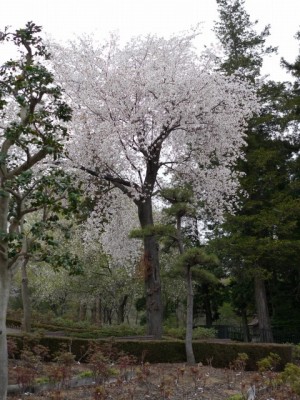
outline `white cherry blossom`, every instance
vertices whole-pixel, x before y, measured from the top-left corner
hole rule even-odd
[[[236,178],[231,169],[239,156],[244,140],[245,121],[258,109],[254,91],[235,76],[227,77],[208,69],[207,53],[204,59],[197,56],[192,47],[193,35],[173,37],[168,40],[152,36],[135,38],[122,49],[114,36],[102,46],[96,46],[90,38],[84,38],[66,48],[55,46],[54,51],[56,72],[64,86],[74,111],[69,155],[74,162],[96,171],[100,175],[129,182],[126,193],[137,200],[151,195],[158,186],[145,184],[147,164],[151,159],[159,170],[155,181],[161,185],[175,173],[192,182],[196,192],[219,217],[226,207],[232,208],[232,200],[237,189]]]
[[[97,45],[87,36],[65,47],[53,45],[54,67],[58,79],[64,87],[74,112],[68,151],[72,165],[86,172],[87,190],[96,194],[103,182],[120,191],[135,203],[141,228],[153,225],[152,199],[162,186],[170,183],[173,177],[192,184],[197,200],[201,200],[210,214],[220,220],[225,210],[232,211],[236,203],[237,175],[231,171],[241,154],[241,149],[244,144],[244,130],[248,119],[259,109],[254,89],[235,76],[225,76],[213,70],[214,58],[207,52],[201,56],[197,55],[191,45],[196,34],[192,32],[167,39],[151,36],[134,38],[123,47],[119,45],[117,38],[112,36],[104,45]],[[161,337],[161,297],[158,248],[154,234],[144,238],[144,255],[148,334]],[[120,213],[116,201],[115,216],[115,237],[119,234],[118,228],[131,230],[126,223],[117,222],[120,216],[126,217],[126,211]],[[115,251],[121,250],[122,246],[115,246]],[[106,242],[111,237],[107,230]]]

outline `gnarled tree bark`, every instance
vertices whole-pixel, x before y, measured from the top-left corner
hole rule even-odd
[[[147,335],[153,335],[156,339],[160,339],[162,335],[162,315],[161,292],[159,257],[158,243],[154,235],[146,235],[144,238],[144,276],[146,299]],[[151,197],[147,197],[145,200],[137,202],[139,219],[140,223],[142,229],[154,225],[153,219],[152,202]]]
[[[260,338],[260,342],[271,343],[273,342],[273,336],[271,326],[266,294],[265,281],[260,277],[256,276],[254,279],[256,308],[259,324]]]

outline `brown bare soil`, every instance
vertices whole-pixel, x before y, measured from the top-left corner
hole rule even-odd
[[[10,386],[16,388],[20,388],[20,393],[9,393],[8,398],[12,400],[28,399],[37,400],[42,398],[51,400],[102,400],[106,399],[121,400],[190,400],[194,399],[209,400],[228,400],[231,396],[239,394],[247,398],[247,391],[252,384],[256,386],[256,395],[255,400],[295,400],[300,398],[291,392],[290,388],[278,382],[278,374],[274,372],[268,372],[263,375],[255,372],[248,372],[231,369],[216,369],[210,366],[177,364],[162,364],[126,366],[110,366],[110,376],[104,371],[93,371],[93,367],[88,364],[75,364],[62,368],[56,363],[41,363],[38,367],[38,375],[30,375],[30,369],[23,368],[14,360],[10,360]],[[50,381],[52,386],[45,387],[37,386],[36,382]],[[36,393],[30,393],[34,386]],[[79,387],[71,387],[78,383]]]

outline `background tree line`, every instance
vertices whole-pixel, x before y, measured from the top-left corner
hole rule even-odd
[[[205,55],[200,59],[206,67],[200,71],[189,46],[194,36],[174,37],[168,41],[156,38],[140,39],[121,51],[114,40],[103,45],[101,57],[96,58],[96,48],[74,43],[68,49],[55,45],[54,75],[48,71],[50,54],[38,36],[41,29],[32,23],[14,33],[5,30],[1,35],[1,42],[11,41],[22,50],[20,59],[3,64],[0,71],[1,148],[0,245],[0,331],[0,395],[5,398],[7,376],[6,313],[10,293],[11,308],[17,308],[21,298],[24,311],[24,329],[30,330],[31,309],[44,312],[48,309],[58,316],[80,319],[90,318],[95,324],[130,323],[146,323],[149,334],[161,337],[163,323],[178,326],[186,324],[187,353],[192,363],[191,332],[196,323],[214,324],[230,310],[233,321],[242,323],[248,340],[249,319],[257,315],[261,341],[273,342],[273,328],[300,329],[299,298],[299,66],[300,54],[294,62],[282,60],[282,65],[291,75],[291,81],[277,82],[260,76],[264,57],[278,50],[265,44],[271,31],[269,25],[259,34],[247,12],[243,0],[217,0],[219,15],[214,31],[222,46],[223,54],[216,58]],[[77,130],[86,134],[83,138],[68,146],[69,126],[72,112],[69,103],[73,110],[71,143]],[[106,79],[94,79],[94,70]],[[100,62],[89,70],[91,60]],[[85,74],[81,80],[79,66]],[[96,139],[97,128],[101,135]]]

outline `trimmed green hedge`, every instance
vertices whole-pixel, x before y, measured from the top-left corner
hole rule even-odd
[[[283,369],[286,363],[291,362],[292,358],[292,346],[289,345],[245,343],[224,343],[205,341],[194,341],[193,346],[196,362],[200,362],[206,365],[211,359],[212,367],[221,368],[229,367],[229,364],[235,360],[239,353],[246,353],[249,357],[246,368],[249,370],[257,370],[256,362],[267,356],[272,352],[278,354],[281,359],[281,363],[278,369]],[[116,344],[119,349],[136,356],[140,358],[142,353],[145,352],[145,361],[152,363],[168,363],[185,362],[186,358],[184,342],[176,341],[149,341],[145,342],[129,341],[120,343],[116,340]]]
[[[64,336],[76,337],[79,338],[94,339],[112,337],[118,337],[138,335],[145,335],[145,328],[138,326],[130,326],[125,324],[121,325],[106,325],[100,328],[95,326],[81,327],[74,327],[66,325],[62,325],[39,323],[32,323],[33,328],[40,331],[57,332],[57,331],[62,332]],[[7,318],[6,323],[8,327],[15,328],[21,328],[21,321]]]
[[[200,361],[205,365],[207,360],[212,358],[212,366],[219,368],[228,367],[231,362],[236,359],[239,353],[246,353],[249,358],[246,365],[246,370],[257,370],[257,366],[256,363],[263,358],[267,357],[271,352],[279,355],[282,361],[277,369],[282,370],[286,364],[292,361],[292,346],[284,344],[258,343],[251,343],[233,342],[223,343],[203,342],[194,345],[194,351],[196,359]]]
[[[216,330],[213,328],[198,327],[193,329],[193,338],[194,340],[205,339],[211,339],[216,337]],[[164,331],[164,335],[172,338],[185,340],[184,339],[186,334],[186,330],[183,326],[179,328],[165,328]]]
[[[257,361],[268,356],[271,352],[279,355],[281,359],[279,370],[282,370],[286,364],[292,362],[292,345],[272,344],[244,343],[228,342],[224,343],[207,341],[195,341],[193,345],[196,361],[207,365],[211,359],[212,366],[218,368],[225,368],[236,359],[239,353],[246,353],[249,358],[246,367],[247,370],[257,370]],[[185,346],[183,341],[173,341],[169,340],[161,341],[152,341],[123,340],[111,339],[110,341],[101,339],[94,341],[98,343],[110,343],[119,350],[134,355],[140,360],[143,358],[143,361],[153,363],[174,363],[186,361]],[[84,361],[85,354],[89,345],[90,341],[86,339],[53,337],[47,336],[39,338],[33,336],[32,338],[28,337],[25,338],[27,345],[39,343],[49,348],[51,356],[53,355],[64,345],[75,355],[77,360]],[[10,335],[17,341],[19,350],[23,347],[23,337]]]

